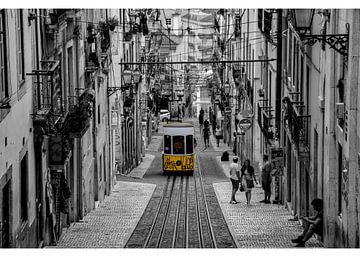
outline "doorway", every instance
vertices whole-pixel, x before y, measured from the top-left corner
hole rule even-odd
[[[2,205],[1,228],[1,248],[10,248],[11,246],[11,242],[10,238],[11,238],[10,232],[11,224],[11,180],[9,180],[5,185],[2,190]]]

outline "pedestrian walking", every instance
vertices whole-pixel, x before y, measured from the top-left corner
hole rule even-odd
[[[323,200],[321,199],[315,198],[311,203],[311,204],[316,212],[316,215],[315,215],[311,217],[302,217],[302,220],[303,232],[298,238],[290,240],[294,243],[298,244],[294,247],[305,247],[305,244],[307,240],[311,238],[313,234],[317,234],[321,236],[323,235]]]
[[[209,135],[210,133],[209,126],[204,126],[203,133],[204,142],[205,148],[209,146]]]
[[[217,125],[216,129],[215,130],[215,134],[217,145],[217,147],[219,147],[219,143],[222,136],[222,131],[220,127],[220,125]]]
[[[204,110],[201,108],[199,116],[199,121],[200,129],[201,131],[202,127],[204,120]]]
[[[215,131],[217,126],[217,122],[215,114],[213,114],[212,123],[213,134],[215,135]]]
[[[255,176],[254,168],[250,165],[250,160],[246,159],[248,160],[245,160],[244,164],[241,169],[241,176],[240,180],[245,190],[246,200],[247,200],[247,204],[250,204],[251,198],[251,193],[252,189],[254,186],[254,180],[257,185],[257,182]],[[245,182],[242,181],[244,181],[243,178],[245,178]]]
[[[233,159],[233,163],[230,164],[230,178],[232,185],[232,192],[230,202],[231,204],[235,204],[238,203],[235,198],[235,195],[238,189],[239,189],[240,177],[240,168],[238,162],[238,157],[235,156]]]
[[[271,189],[272,175],[271,177],[272,166],[271,162],[268,161],[268,157],[269,156],[265,155],[263,157],[264,162],[265,162],[262,168],[261,178],[262,180],[262,187],[264,191],[264,200],[263,200],[259,202],[264,203],[268,204],[272,202],[270,202],[271,193]]]

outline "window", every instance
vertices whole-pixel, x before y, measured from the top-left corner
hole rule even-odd
[[[184,136],[173,136],[173,154],[184,154],[185,152],[184,140]]]
[[[171,136],[167,135],[165,135],[164,138],[164,153],[167,154],[171,154]]]
[[[100,103],[98,106],[98,111],[97,109],[98,115],[98,124],[102,123],[101,122],[100,108]]]
[[[342,212],[342,196],[343,178],[342,174],[343,168],[343,161],[342,163],[343,153],[342,147],[339,143],[338,145],[338,182],[338,215],[341,216]]]
[[[193,152],[193,135],[190,135],[186,136],[186,154],[192,154]]]
[[[166,25],[171,25],[171,18],[167,18],[166,21]]]
[[[0,100],[9,97],[9,89],[7,81],[7,62],[6,41],[6,36],[5,15],[5,10],[3,9],[1,10],[0,11]]]
[[[22,222],[23,222],[27,221],[28,217],[28,210],[27,206],[28,198],[28,171],[27,156],[27,152],[24,157],[22,159],[20,165],[20,184],[21,188],[20,189],[20,198],[21,196],[20,202],[21,206],[20,207],[20,217]]]
[[[16,28],[17,38],[16,42],[17,58],[17,63],[18,83],[20,84],[24,81],[25,77],[24,70],[24,51],[23,32],[23,10],[19,9],[17,10],[16,21]]]
[[[99,170],[99,176],[100,174],[99,179],[101,182],[103,180],[102,173],[103,175],[102,166],[102,155],[100,155],[99,161],[99,165],[100,169]]]

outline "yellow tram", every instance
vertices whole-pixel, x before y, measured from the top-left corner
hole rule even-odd
[[[163,169],[164,173],[168,174],[173,173],[193,173],[195,168],[194,140],[194,128],[193,124],[189,123],[168,123],[163,126],[164,130],[163,141],[163,151],[162,155],[163,159]]]

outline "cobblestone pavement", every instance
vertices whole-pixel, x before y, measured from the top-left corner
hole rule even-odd
[[[117,181],[111,195],[105,198],[103,202],[99,204],[98,208],[86,215],[82,221],[72,224],[63,234],[58,243],[57,248],[123,248],[141,217],[154,191],[156,186],[153,184]]]
[[[151,137],[151,141],[150,144],[146,147],[146,151],[153,152],[158,152],[162,142],[162,136],[160,135],[154,135]]]
[[[291,243],[291,239],[295,238],[303,231],[299,221],[289,221],[292,217],[283,205],[279,205],[259,203],[260,200],[263,200],[263,191],[259,185],[254,188],[252,192],[252,198],[250,206],[246,204],[245,193],[238,191],[235,198],[241,203],[237,204],[230,204],[231,190],[231,184],[229,180],[228,182],[214,183],[213,184],[217,197],[226,220],[233,233],[233,235],[237,241],[240,248],[287,248],[295,246]],[[323,244],[313,236],[306,244],[307,247],[323,247]],[[230,162],[223,162],[221,165],[225,175],[229,178],[229,166]]]
[[[221,139],[219,143],[219,148],[217,145],[215,136],[214,136],[212,132],[209,139],[211,145],[212,145],[215,152],[220,152],[229,151],[227,152],[232,153],[232,146],[228,146],[227,143],[223,143],[225,142]]]
[[[134,178],[138,178],[142,179],[144,175],[150,166],[155,157],[154,155],[149,154],[145,154],[145,157],[144,157],[142,162],[128,174],[123,176],[125,176]]]

